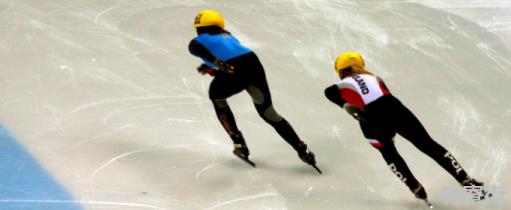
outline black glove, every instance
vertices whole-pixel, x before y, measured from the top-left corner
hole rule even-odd
[[[217,70],[205,64],[202,64],[198,67],[197,68],[198,72],[203,75],[207,73],[208,74],[212,76],[214,76]]]
[[[346,102],[343,106],[343,107],[348,113],[349,114],[357,120],[362,121],[364,120],[362,116],[363,114],[363,110],[360,108],[351,104],[347,103]]]
[[[234,68],[233,66],[229,64],[218,59],[217,58],[214,62],[214,65],[219,68],[219,70],[232,74],[233,74],[235,69]]]

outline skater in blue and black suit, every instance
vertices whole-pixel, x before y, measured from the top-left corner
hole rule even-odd
[[[264,69],[255,53],[250,49],[244,46],[232,35],[224,29],[224,21],[222,16],[217,12],[210,10],[205,10],[196,15],[194,26],[196,28],[198,36],[193,39],[189,45],[189,49],[190,53],[202,59],[203,64],[198,67],[198,71],[203,74],[207,73],[214,77],[209,88],[209,96],[214,106],[218,118],[232,140],[234,147],[234,154],[243,158],[248,158],[249,152],[248,148],[244,139],[236,124],[233,114],[227,102],[227,98],[244,90],[248,92],[252,99],[257,111],[261,117],[275,129],[281,137],[287,141],[297,152],[300,158],[306,163],[313,165],[315,164],[315,158],[313,153],[308,150],[307,146],[298,136],[290,124],[281,116],[277,113],[272,104],[271,96],[265,75]]]

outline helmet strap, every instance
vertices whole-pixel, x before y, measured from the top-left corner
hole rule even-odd
[[[218,26],[205,26],[203,27],[197,27],[196,30],[198,35],[204,34],[205,33],[213,35],[224,33],[230,33],[226,31]]]

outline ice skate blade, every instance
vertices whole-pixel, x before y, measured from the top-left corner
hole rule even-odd
[[[233,150],[233,154],[240,159],[251,166],[255,168],[256,166],[256,164],[250,160],[248,158],[244,157],[235,150],[234,152]]]
[[[320,174],[322,174],[322,172],[315,164],[311,166],[314,167],[315,170]]]
[[[426,199],[423,200],[427,206],[428,209],[434,209],[434,206]]]

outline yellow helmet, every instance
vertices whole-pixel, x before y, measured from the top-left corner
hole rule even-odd
[[[335,69],[338,74],[339,74],[341,70],[346,68],[349,67],[358,67],[363,70],[365,66],[363,58],[360,53],[352,52],[345,52],[340,54],[339,55],[335,62]]]
[[[222,16],[218,12],[211,10],[202,10],[195,18],[194,25],[192,25],[196,28],[198,27],[213,26],[217,26],[223,29],[224,29],[224,20]]]

